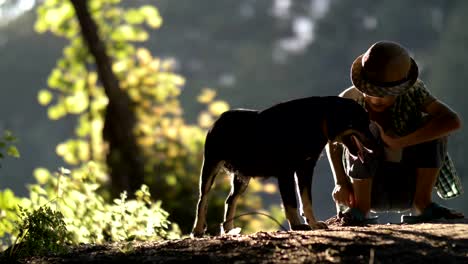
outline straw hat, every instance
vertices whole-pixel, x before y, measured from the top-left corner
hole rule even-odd
[[[354,86],[363,93],[370,96],[381,97],[388,95],[396,96],[401,94],[414,85],[418,77],[418,67],[413,58],[411,58],[406,49],[397,43],[388,41],[379,41],[371,46],[365,53],[357,57],[354,61],[351,68],[351,79]]]

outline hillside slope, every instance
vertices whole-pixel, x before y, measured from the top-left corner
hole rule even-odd
[[[455,222],[431,223],[412,225],[376,225],[364,227],[344,227],[332,226],[327,230],[287,232],[282,231],[274,232],[259,232],[248,235],[222,236],[199,238],[194,239],[190,238],[155,242],[138,242],[131,245],[119,244],[112,244],[101,246],[84,245],[75,248],[73,252],[67,255],[59,257],[51,257],[31,258],[23,261],[30,263],[178,263],[189,262],[210,263],[358,263],[468,263],[468,219]]]

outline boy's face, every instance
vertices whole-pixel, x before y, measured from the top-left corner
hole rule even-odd
[[[364,98],[367,104],[373,111],[378,112],[382,112],[386,110],[388,108],[393,105],[396,99],[396,96],[375,97],[364,94]]]

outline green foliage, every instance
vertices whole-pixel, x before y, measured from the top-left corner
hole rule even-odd
[[[50,207],[45,205],[31,212],[19,206],[19,220],[15,223],[15,227],[19,232],[17,241],[9,249],[4,252],[4,257],[15,259],[22,257],[43,255],[52,253],[59,254],[67,252],[68,250],[67,244],[71,243],[71,233],[67,230],[62,214],[58,211],[53,211]]]
[[[12,157],[19,158],[20,154],[14,143],[16,143],[17,139],[10,130],[5,130],[3,135],[0,139],[0,159],[3,159],[5,156],[5,154]]]
[[[32,246],[27,245],[28,250],[37,244],[50,245],[45,248],[51,249],[51,243],[55,241],[55,235],[67,240],[60,241],[72,244],[85,243],[97,243],[139,240],[156,240],[174,238],[179,238],[180,232],[177,225],[172,223],[167,219],[168,213],[161,208],[161,202],[153,202],[147,186],[143,186],[135,194],[135,199],[127,200],[126,193],[122,193],[120,199],[116,199],[109,204],[100,192],[101,186],[98,182],[99,168],[92,162],[72,171],[62,168],[59,172],[52,174],[44,168],[35,169],[35,177],[38,182],[29,186],[30,198],[17,198],[11,190],[0,191],[0,236],[8,237],[13,241],[17,240],[24,243],[27,239],[31,240]],[[45,205],[55,206],[54,215]],[[9,244],[5,239],[2,243],[2,247],[6,248]],[[43,214],[50,215],[50,219],[43,218]],[[47,229],[48,223],[54,223],[51,228]],[[31,213],[21,208],[30,208]],[[68,233],[64,236],[65,226]],[[39,242],[43,234],[43,242]],[[22,223],[18,225],[14,223]]]
[[[22,204],[23,199],[15,196],[14,192],[10,189],[6,189],[0,192],[0,235],[3,239],[1,240],[2,246],[0,249],[4,249],[7,244],[9,243],[10,235],[14,233],[15,227],[15,223],[18,219],[18,205]]]
[[[208,88],[200,95],[199,101],[207,107],[198,117],[199,124],[188,124],[184,119],[179,97],[186,79],[174,72],[174,60],[155,58],[146,48],[136,47],[134,43],[145,41],[148,37],[147,28],[159,28],[162,22],[157,8],[150,6],[123,9],[116,0],[88,0],[92,15],[98,26],[100,35],[106,46],[107,52],[111,57],[113,70],[120,82],[120,87],[127,92],[134,104],[136,116],[138,121],[134,133],[145,159],[145,181],[157,200],[164,202],[172,220],[178,223],[184,233],[189,232],[193,221],[198,190],[198,182],[200,166],[202,162],[204,137],[207,129],[220,114],[230,108],[226,102],[215,99],[216,93]],[[64,48],[63,55],[49,76],[47,89],[39,91],[38,102],[48,107],[49,119],[56,120],[70,114],[77,115],[76,137],[58,145],[56,151],[68,164],[79,168],[88,162],[93,161],[99,169],[99,183],[107,183],[107,169],[104,165],[108,147],[102,136],[104,124],[104,115],[108,101],[93,65],[93,58],[88,51],[83,40],[79,35],[79,26],[69,1],[46,0],[38,9],[37,32],[42,33],[49,31],[56,35],[69,39],[69,45]],[[221,188],[214,192],[210,213],[210,219],[222,215],[224,200],[229,190],[229,179],[225,177],[219,180]],[[244,201],[255,201],[255,207],[262,205],[257,193],[251,192]],[[90,235],[101,234],[91,228],[88,234],[83,233],[88,240]],[[87,203],[87,210],[99,210],[99,206]],[[111,227],[126,219],[122,215],[116,218]],[[125,235],[116,232],[111,235],[126,239]],[[63,211],[66,218],[71,219],[72,212]],[[72,197],[63,197],[61,201],[69,203]],[[102,241],[101,236],[90,240]],[[126,200],[122,196],[120,203]],[[152,206],[160,207],[158,203]]]

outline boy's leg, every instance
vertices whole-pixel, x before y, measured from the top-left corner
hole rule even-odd
[[[416,183],[412,206],[415,213],[420,214],[426,207],[432,203],[432,193],[436,183],[440,169],[443,164],[443,162],[447,149],[447,138],[442,138],[432,141],[423,143],[409,147],[404,152],[404,161],[410,166],[416,166]]]
[[[366,216],[367,216],[371,208],[371,200],[372,182],[372,178],[360,179],[354,179],[352,178],[351,180],[353,188],[354,196],[355,200],[354,201],[354,205],[353,207],[358,209]]]
[[[416,185],[415,192],[413,200],[413,209],[415,210],[416,214],[420,214],[424,209],[432,203],[432,192],[436,183],[438,175],[440,168],[416,168]]]
[[[432,192],[437,181],[438,175],[446,154],[447,138],[442,138],[434,141],[420,144],[413,147],[408,153],[408,161],[412,161],[412,164],[416,165],[416,180],[415,193],[413,199],[413,210],[416,216],[403,216],[401,221],[408,223],[414,223],[428,221],[441,218],[451,219],[458,218],[464,218],[463,214],[451,209],[446,208],[432,202]]]

